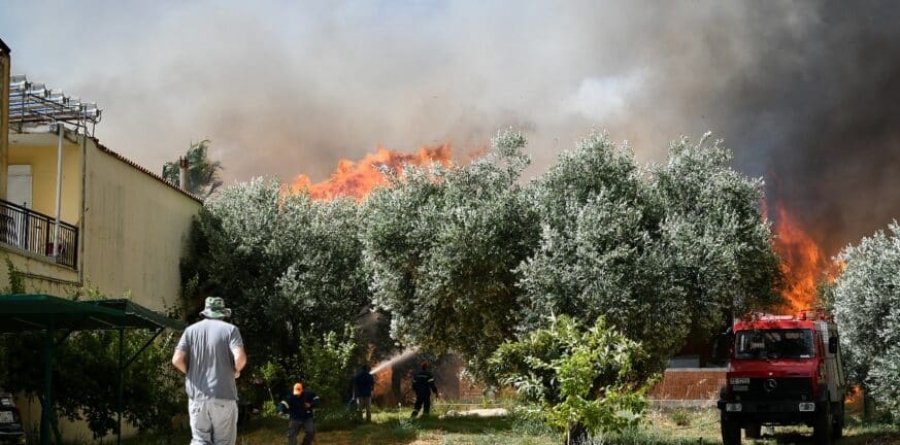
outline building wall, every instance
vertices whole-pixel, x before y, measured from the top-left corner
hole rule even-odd
[[[8,125],[10,67],[11,60],[8,52],[4,43],[0,40],[0,199],[5,199],[6,195],[6,178],[7,166],[8,134],[9,130]]]
[[[12,136],[9,152],[8,165],[32,165],[32,194],[33,200],[32,209],[55,218],[56,210],[56,198],[58,158],[58,136],[54,134],[18,134]],[[60,216],[61,220],[70,224],[78,225],[80,216],[81,166],[82,162],[81,147],[68,138],[63,138],[63,156]]]
[[[121,295],[130,292],[133,301],[154,310],[163,311],[177,305],[180,288],[179,263],[184,252],[192,221],[203,205],[200,201],[176,189],[126,160],[89,140],[85,155],[86,167],[84,205],[86,209],[80,225],[83,239],[82,261],[85,284],[97,287],[106,295]]]
[[[24,275],[24,284],[27,293],[45,294],[63,297],[71,295],[80,285],[77,271],[67,267],[59,265],[51,258],[18,251],[4,252],[3,258],[4,262],[0,266],[0,289],[7,289],[10,283],[9,270],[4,260],[8,259],[16,270]]]

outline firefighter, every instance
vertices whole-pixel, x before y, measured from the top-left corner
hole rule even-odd
[[[296,445],[299,432],[303,429],[305,433],[302,445],[311,445],[315,437],[316,430],[314,423],[314,409],[320,405],[321,401],[317,395],[304,387],[302,383],[298,382],[293,387],[293,393],[287,396],[278,406],[278,412],[287,416],[289,420],[288,429],[288,445]]]
[[[436,397],[439,395],[435,382],[433,374],[428,370],[429,366],[428,362],[422,362],[420,370],[415,373],[413,377],[412,387],[416,395],[415,406],[410,418],[414,419],[417,417],[420,409],[423,409],[423,416],[427,416],[430,412],[431,404],[431,393],[433,392]]]

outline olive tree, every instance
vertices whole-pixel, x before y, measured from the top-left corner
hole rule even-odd
[[[672,285],[684,294],[688,309],[691,335],[706,338],[729,323],[737,311],[766,308],[782,302],[779,288],[781,281],[780,262],[773,248],[770,226],[763,216],[760,207],[763,197],[763,181],[758,178],[749,178],[731,168],[732,155],[720,141],[711,142],[708,132],[696,145],[683,138],[670,145],[668,161],[664,166],[651,166],[649,173],[651,193],[664,212],[659,228],[660,245]]]
[[[897,272],[900,268],[900,225],[895,221],[888,226],[888,233],[880,231],[862,239],[858,245],[849,245],[839,253],[838,258],[844,265],[844,270],[837,278],[833,288],[834,316],[841,329],[841,345],[844,349],[851,379],[862,386],[868,396],[872,397],[881,407],[891,412],[894,419],[900,419],[900,393],[896,383],[900,377],[900,276]]]
[[[500,342],[511,336],[517,323],[515,316],[520,290],[516,284],[519,277],[513,269],[530,254],[537,240],[534,210],[528,205],[518,180],[530,160],[520,152],[526,141],[517,131],[505,131],[494,138],[492,150],[484,157],[466,166],[443,167],[436,165],[427,168],[405,167],[402,175],[394,175],[390,188],[381,189],[370,195],[366,204],[366,221],[362,233],[366,262],[371,274],[375,304],[392,316],[392,336],[403,344],[416,345],[436,353],[458,352],[473,363],[475,368],[489,356]]]
[[[681,347],[692,328],[708,331],[728,315],[739,298],[772,297],[771,285],[777,275],[777,259],[771,249],[769,230],[758,209],[761,196],[760,182],[743,177],[729,167],[730,155],[719,143],[709,146],[706,137],[696,146],[683,139],[671,145],[668,164],[639,169],[628,146],[616,146],[605,133],[594,133],[561,157],[559,162],[532,185],[532,194],[542,225],[540,249],[521,267],[525,317],[529,326],[539,326],[542,314],[567,314],[588,321],[602,316],[631,339],[640,341],[651,358],[649,370],[658,369]]]
[[[661,357],[678,346],[685,334],[686,307],[685,294],[673,281],[660,245],[659,226],[663,210],[655,205],[627,146],[617,147],[605,133],[595,133],[579,143],[575,150],[563,153],[557,164],[532,184],[533,201],[538,211],[542,227],[540,249],[520,267],[523,278],[525,319],[531,327],[541,327],[545,314],[566,314],[581,320],[593,320],[603,316],[615,327],[630,338],[641,340],[651,357]]]
[[[207,201],[197,221],[197,234],[193,237],[192,252],[182,268],[182,276],[188,286],[196,290],[198,297],[211,294],[222,295],[232,309],[234,322],[240,327],[252,365],[254,356],[262,358],[260,364],[273,357],[286,367],[298,355],[302,358],[301,343],[306,334],[324,335],[329,332],[341,333],[371,306],[371,301],[362,264],[362,248],[357,236],[360,222],[357,204],[350,200],[314,201],[307,195],[285,193],[280,183],[270,178],[259,178],[228,187]],[[196,298],[191,314],[196,312],[203,298]]]

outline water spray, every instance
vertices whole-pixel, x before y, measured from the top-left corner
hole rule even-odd
[[[418,353],[418,348],[412,347],[414,348],[408,348],[399,354],[381,362],[371,369],[370,373],[374,375],[392,366],[397,363],[408,359]]]

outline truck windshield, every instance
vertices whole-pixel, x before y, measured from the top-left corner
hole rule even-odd
[[[749,330],[737,332],[735,342],[735,359],[760,359],[799,358],[812,358],[815,354],[812,332],[808,329],[775,329],[771,330]]]

